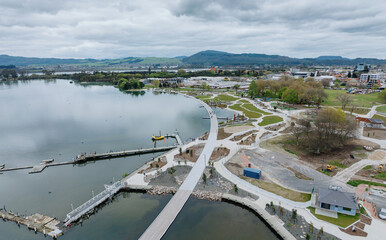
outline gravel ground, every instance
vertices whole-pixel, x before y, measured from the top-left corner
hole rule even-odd
[[[195,189],[201,191],[209,191],[216,192],[233,194],[242,197],[249,197],[257,200],[258,196],[250,194],[240,189],[236,193],[235,191],[234,184],[224,178],[214,170],[212,175],[210,172],[211,168],[207,167],[204,172],[207,177],[206,184],[203,180],[203,178],[201,178]],[[176,170],[173,174],[169,173],[170,167],[167,171],[163,172],[157,177],[151,180],[149,184],[152,185],[172,187],[179,187],[185,179],[192,168],[189,166],[175,166],[174,169]]]
[[[325,232],[321,233],[320,230],[314,227],[311,228],[309,223],[306,222],[302,216],[297,215],[296,220],[292,218],[292,212],[286,209],[282,208],[282,211],[280,211],[280,207],[274,204],[273,207],[269,206],[265,208],[267,212],[280,218],[280,220],[284,222],[284,227],[297,239],[306,239],[306,235],[308,234],[310,238],[309,239],[331,240],[335,239],[336,240],[341,239],[330,234]]]

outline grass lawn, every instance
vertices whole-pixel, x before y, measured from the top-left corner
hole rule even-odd
[[[319,219],[333,224],[339,226],[343,228],[346,228],[352,224],[360,219],[360,214],[358,213],[354,216],[338,213],[338,218],[333,218],[325,216],[315,214],[315,208],[311,207],[308,207],[308,208],[315,217]]]
[[[240,106],[243,104],[235,104],[229,107],[229,108],[234,110],[241,111],[242,111],[245,116],[249,118],[258,118],[262,116],[260,113],[250,111],[245,109]]]
[[[208,99],[212,96],[206,95],[199,95],[194,97],[197,97],[195,98],[202,99]]]
[[[350,180],[352,181],[348,181],[347,184],[351,185],[355,187],[356,187],[361,184],[371,185],[375,186],[379,186],[386,187],[386,184],[379,183],[375,182],[360,180]]]
[[[244,99],[240,99],[239,102],[245,103],[249,104],[250,102],[248,100]]]
[[[243,104],[236,104],[229,106],[229,108],[235,110],[243,112],[245,110],[240,106]]]
[[[372,103],[374,102],[378,103],[380,102],[378,98],[379,93],[375,93],[371,94],[362,94],[364,95],[358,94],[350,94],[354,100],[353,104],[354,103],[361,107],[372,107]],[[325,89],[325,91],[328,95],[328,98],[322,104],[322,105],[329,106],[341,106],[341,104],[337,99],[336,97],[340,94],[347,94],[345,90],[339,90]]]
[[[373,177],[377,179],[386,180],[386,172],[382,172],[374,176]]]
[[[310,200],[311,198],[311,194],[303,193],[288,189],[274,183],[261,181],[253,178],[246,177],[242,177],[244,180],[267,191],[271,192],[275,194],[291,200],[293,201],[302,202],[306,202]]]
[[[265,126],[271,124],[277,123],[283,121],[283,119],[281,117],[277,116],[267,116],[262,119],[264,120],[257,125],[261,126]]]
[[[376,119],[380,119],[384,121],[385,123],[386,121],[386,117],[379,115],[376,114],[371,118]]]
[[[347,165],[345,165],[339,162],[343,161],[341,160],[343,159],[339,159],[335,160],[330,160],[328,163],[331,165],[341,168],[347,168]]]
[[[254,104],[246,103],[248,104],[243,104],[242,107],[246,109],[251,111],[260,113],[264,115],[269,115],[273,113],[270,113],[266,112],[262,110],[261,110],[253,105]]]
[[[379,106],[381,107],[377,107],[376,110],[377,111],[381,112],[386,113],[386,106]]]
[[[237,100],[240,99],[232,96],[226,95],[219,95],[217,96],[212,100],[217,101],[221,101],[232,102]]]

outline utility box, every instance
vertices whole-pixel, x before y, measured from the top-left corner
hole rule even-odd
[[[246,167],[245,169],[244,167],[244,176],[253,178],[258,179],[259,179],[261,175],[261,171],[257,169],[254,169]]]

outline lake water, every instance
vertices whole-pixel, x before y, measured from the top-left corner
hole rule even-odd
[[[72,84],[63,80],[39,81],[0,83],[0,164],[6,164],[6,167],[13,167],[38,164],[41,160],[53,158],[57,161],[68,161],[81,152],[106,152],[112,150],[123,150],[152,147],[151,135],[161,133],[173,133],[177,129],[183,140],[202,136],[209,128],[209,121],[201,118],[207,115],[204,109],[199,107],[199,103],[179,95],[163,94],[156,94],[149,92],[126,94],[111,86],[84,86]],[[45,169],[42,173],[29,175],[28,170],[0,173],[0,206],[21,214],[39,213],[63,220],[71,208],[71,203],[75,208],[92,197],[92,191],[96,194],[103,190],[103,185],[121,178],[124,173],[130,173],[157,155],[146,155],[100,161],[83,165],[53,167]],[[166,234],[164,239],[202,239],[206,236],[211,239],[235,239],[239,236],[252,237],[258,234],[260,239],[271,239],[276,238],[270,231],[253,213],[236,206],[220,202],[212,202],[191,198]],[[171,196],[152,196],[136,193],[123,193],[118,195],[114,201],[82,224],[71,229],[60,239],[137,239],[167,203]],[[20,230],[14,222],[0,222],[0,239],[44,239],[43,235],[30,233],[23,225]],[[233,116],[232,112],[217,109],[218,116]],[[172,140],[156,143],[162,146],[174,144]],[[236,226],[240,229],[233,229],[229,226]],[[228,226],[224,232],[223,226]]]

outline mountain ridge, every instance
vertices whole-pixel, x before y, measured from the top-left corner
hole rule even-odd
[[[386,59],[368,58],[358,58],[352,59],[339,56],[321,56],[314,58],[294,58],[286,56],[255,53],[242,53],[238,54],[212,50],[205,50],[187,57],[181,56],[171,58],[163,57],[129,57],[114,59],[95,59],[89,58],[85,59],[67,58],[41,58],[33,57],[11,56],[4,54],[0,55],[0,65],[14,65],[18,67],[33,66],[71,65],[79,65],[91,67],[107,67],[121,65],[179,65],[202,66],[244,66],[263,65],[267,64],[272,65],[354,65],[359,63],[363,63],[379,65],[386,65]]]

